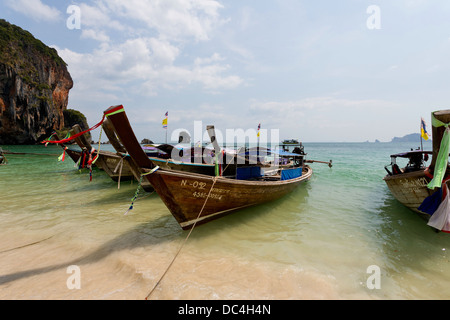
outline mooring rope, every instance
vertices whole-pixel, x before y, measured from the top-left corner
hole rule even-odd
[[[145,300],[149,300],[148,299],[152,294],[161,282],[166,275],[178,256],[192,233],[204,209],[212,191],[215,184],[218,178],[217,176],[213,178],[213,182],[208,194],[202,207],[197,217],[188,234],[169,265],[163,274],[153,288],[146,297]]]
[[[214,186],[219,176],[215,176],[213,179],[213,182],[208,194],[202,207],[197,217],[188,234],[177,252],[167,268],[163,274],[153,288],[146,297],[145,300],[147,300],[151,296],[168,272],[181,252],[188,240],[197,224],[202,213],[210,196]],[[228,167],[231,163],[228,163],[226,167],[221,172],[225,172]],[[238,155],[242,148],[242,146],[237,153]]]
[[[17,247],[9,249],[2,251],[0,251],[0,255],[2,253],[4,253],[19,249],[33,245],[40,243],[44,241],[48,240],[54,236],[55,235],[51,236],[45,239],[31,243]]]
[[[118,189],[120,189],[120,183],[122,171],[124,159],[127,155],[126,153],[120,160],[115,169],[114,168],[114,173],[117,173],[117,171],[120,165],[120,167],[118,181]]]

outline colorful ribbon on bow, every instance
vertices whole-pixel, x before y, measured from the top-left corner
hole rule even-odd
[[[133,198],[130,200],[132,201],[130,206],[124,215],[127,215],[129,211],[130,211],[133,209],[135,200],[136,200],[139,194],[141,185],[142,185],[142,181],[144,176],[149,175],[155,172],[159,169],[159,166],[156,166],[156,167],[149,171],[149,172],[141,174],[139,181],[138,186]]]
[[[60,144],[68,142],[86,133],[96,129],[103,124],[105,117],[105,115],[104,115],[99,123],[88,129],[84,131],[78,133],[72,136],[70,136],[59,141],[51,140],[50,139],[42,141],[42,143],[46,144],[51,143],[56,144]]]
[[[66,151],[68,148],[69,147],[65,147],[63,153],[58,157],[58,161],[62,161],[63,162],[65,161],[65,157]]]

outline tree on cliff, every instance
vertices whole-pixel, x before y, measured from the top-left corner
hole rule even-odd
[[[78,124],[83,131],[89,129],[89,126],[86,118],[80,111],[72,109],[67,109],[63,111],[64,118],[64,122],[65,126],[66,127],[61,130],[56,130],[59,136],[61,137],[65,137],[70,130],[74,125]],[[90,132],[86,132],[85,135],[86,139],[90,142],[92,141],[92,137]]]
[[[32,144],[43,140],[49,136],[53,130],[61,130],[64,126],[64,117],[63,112],[67,109],[69,92],[73,85],[72,79],[67,69],[67,65],[59,56],[56,50],[47,46],[28,32],[0,18],[0,144]]]

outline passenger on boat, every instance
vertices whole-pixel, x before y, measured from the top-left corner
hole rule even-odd
[[[423,154],[421,153],[414,153],[409,156],[409,161],[406,167],[405,168],[404,172],[412,172],[422,170],[425,168]]]
[[[391,176],[392,174],[394,175],[403,173],[399,167],[395,162],[393,165],[392,163],[392,171]]]
[[[294,148],[292,152],[293,153],[304,155],[305,155],[304,148],[304,147],[301,142],[300,145]]]

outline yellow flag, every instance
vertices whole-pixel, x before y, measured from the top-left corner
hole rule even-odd
[[[429,134],[427,132],[426,128],[426,124],[423,118],[421,118],[421,136],[424,140],[428,140],[429,138]]]
[[[166,112],[165,117],[162,121],[163,128],[167,129],[168,121],[168,112]]]

